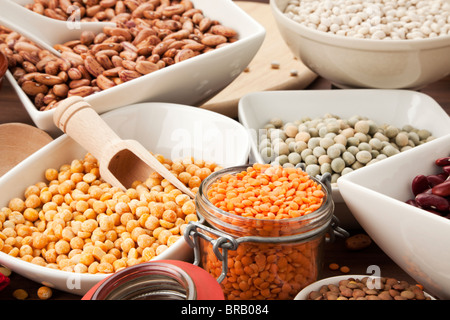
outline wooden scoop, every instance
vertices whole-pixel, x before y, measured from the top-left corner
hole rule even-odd
[[[104,180],[112,185],[125,189],[131,187],[132,183],[137,180],[145,181],[152,172],[157,172],[179,190],[193,198],[195,194],[179,180],[144,147],[138,142],[134,140],[122,140],[107,124],[88,103],[78,96],[74,96],[61,101],[55,111],[53,119],[56,126],[66,133],[95,157],[99,163],[100,175]]]

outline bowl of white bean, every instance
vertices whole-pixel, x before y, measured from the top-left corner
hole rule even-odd
[[[288,166],[304,165],[307,173],[312,176],[329,172],[332,176],[332,194],[336,207],[335,214],[344,228],[353,228],[359,225],[347,207],[340,193],[337,182],[342,176],[379,161],[408,151],[414,147],[433,139],[450,133],[450,118],[440,106],[429,96],[415,91],[387,89],[335,89],[333,90],[314,90],[310,91],[298,90],[257,92],[248,94],[240,100],[238,108],[239,120],[249,131],[252,138],[250,158],[255,162],[277,164]]]
[[[416,147],[409,151],[356,171],[344,176],[338,180],[339,190],[352,213],[370,237],[391,259],[417,282],[423,285],[427,292],[441,299],[446,300],[450,299],[450,256],[448,248],[450,230],[449,207],[448,203],[443,207],[439,205],[439,197],[446,202],[445,197],[439,195],[434,187],[426,186],[427,190],[423,193],[417,193],[417,176],[433,177],[445,173],[445,163],[448,171],[448,158],[450,154],[450,134]],[[421,199],[424,194],[429,200],[429,207],[425,206]],[[410,205],[412,199],[422,206]],[[447,181],[447,195],[449,190]]]
[[[389,0],[377,1],[354,1],[340,0],[334,1],[300,0],[271,0],[270,5],[281,35],[295,56],[302,60],[304,64],[317,74],[329,80],[336,86],[342,88],[417,89],[434,82],[450,74],[450,5],[448,1],[440,0],[393,1]]]

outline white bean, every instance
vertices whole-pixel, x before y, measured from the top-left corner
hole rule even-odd
[[[342,36],[376,39],[380,40],[397,39],[418,39],[450,34],[450,4],[445,0],[402,0],[398,1],[390,0],[339,0],[331,1],[309,0],[291,1],[284,11],[286,16],[306,26],[323,32],[327,32]]]
[[[281,119],[272,119],[271,123],[259,132],[260,143],[258,147],[264,162],[274,165],[281,165],[285,167],[301,166],[307,169],[307,173],[313,176],[319,174],[330,173],[334,181],[340,176],[349,172],[409,149],[433,139],[431,131],[418,129],[410,125],[405,125],[401,128],[386,124],[380,125],[366,117],[356,115],[344,120],[332,114],[326,114],[321,118],[312,118],[304,117],[300,120],[293,120],[284,123]]]

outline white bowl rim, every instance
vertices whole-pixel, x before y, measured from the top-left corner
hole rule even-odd
[[[278,5],[278,0],[270,0],[270,4],[273,14],[280,19],[292,30],[299,29],[302,31],[302,36],[314,41],[345,48],[375,51],[406,51],[437,48],[449,46],[450,34],[433,38],[393,40],[362,39],[337,35],[312,29],[305,26],[287,17],[282,11]]]

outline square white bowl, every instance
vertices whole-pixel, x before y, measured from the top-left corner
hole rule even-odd
[[[144,103],[123,107],[106,113],[101,116],[122,139],[135,139],[152,152],[162,154],[165,158],[176,159],[192,156],[197,159],[212,161],[224,167],[247,164],[250,147],[250,139],[247,135],[247,131],[239,122],[214,112],[189,106],[165,103]],[[7,206],[10,199],[17,197],[23,197],[23,193],[26,187],[45,180],[44,173],[47,168],[58,168],[64,164],[69,164],[74,159],[83,158],[87,151],[67,135],[62,135],[24,160],[5,174],[0,179],[0,207]],[[74,294],[83,295],[95,284],[104,278],[106,274],[77,274],[65,271],[51,269],[30,263],[0,252],[0,264],[4,265],[16,272],[34,281]],[[193,255],[192,249],[182,238],[155,259],[191,260]]]
[[[218,21],[223,25],[230,27],[238,32],[239,40],[217,50],[202,54],[106,90],[96,93],[85,98],[99,114],[123,106],[143,102],[166,102],[197,106],[208,100],[228,85],[246,68],[261,46],[265,36],[265,29],[231,0],[192,0],[195,7],[202,10],[205,16]],[[39,111],[30,99],[22,90],[9,71],[7,76],[31,118],[37,127],[53,135],[61,134],[53,123],[52,117],[55,110]],[[65,30],[56,30],[57,33]]]
[[[424,210],[405,203],[409,199],[413,198],[411,183],[415,176],[421,174],[426,175],[438,173],[439,169],[434,163],[437,158],[450,156],[450,133],[410,150],[348,174],[338,180],[338,185],[342,196],[352,213],[367,233],[387,255],[420,284],[424,285],[426,291],[442,299],[450,299],[450,252],[448,248],[450,241],[450,220]]]
[[[407,90],[371,89],[337,89],[335,90],[321,90],[277,91],[257,92],[248,94],[240,100],[238,108],[239,121],[249,130],[252,138],[250,158],[257,162],[264,162],[258,150],[258,142],[259,130],[273,118],[281,118],[284,122],[298,120],[306,116],[313,118],[322,117],[327,113],[335,114],[341,118],[345,119],[355,115],[365,116],[381,125],[390,124],[400,128],[409,123],[416,128],[429,129],[436,138],[450,133],[450,118],[434,99],[422,93]],[[340,194],[338,186],[334,185],[331,189],[336,206],[335,214],[343,227],[352,228],[358,227],[357,223],[346,206]]]

